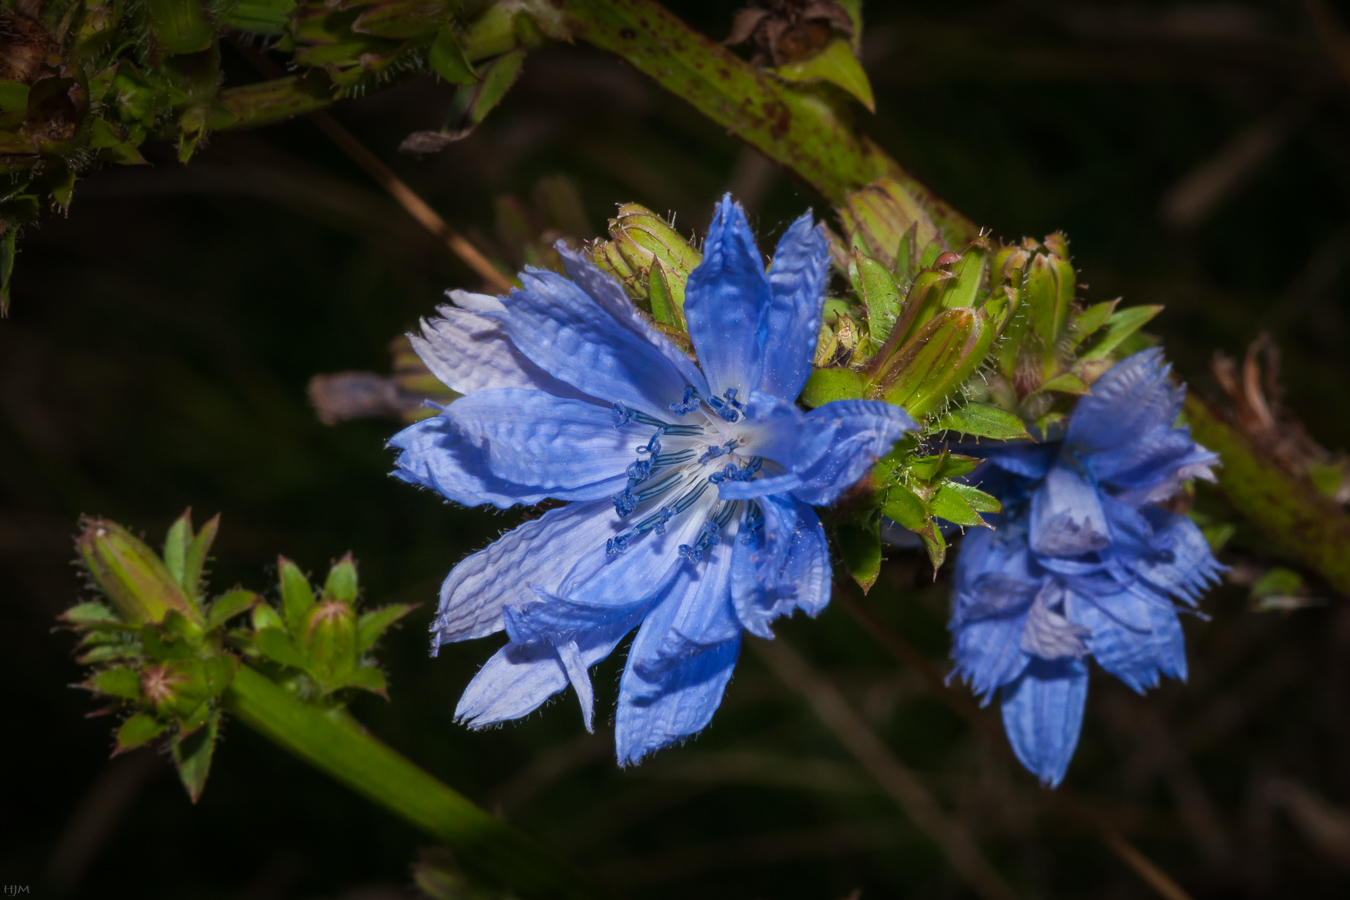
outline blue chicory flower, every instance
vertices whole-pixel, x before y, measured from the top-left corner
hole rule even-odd
[[[1159,350],[1149,349],[1123,360],[1106,372],[1072,412],[1063,440],[1039,445],[997,445],[980,448],[987,461],[976,473],[1005,506],[1003,521],[995,530],[979,529],[966,536],[958,558],[951,624],[957,670],[987,702],[1000,691],[1004,727],[1019,761],[1051,787],[1062,781],[1079,738],[1087,692],[1089,657],[1139,693],[1158,684],[1162,674],[1185,680],[1186,660],[1176,601],[1194,608],[1202,590],[1222,571],[1199,530],[1189,519],[1156,505],[1176,493],[1187,478],[1210,478],[1217,456],[1193,441],[1187,427],[1175,427],[1185,389],[1173,386]]]
[[[432,647],[506,630],[508,640],[469,684],[455,712],[459,720],[477,728],[524,716],[571,683],[579,697],[586,727],[592,730],[593,694],[588,670],[637,627],[621,680],[616,721],[617,758],[625,765],[705,728],[718,705],[739,653],[742,630],[771,638],[770,622],[795,608],[816,616],[829,601],[830,571],[824,532],[811,505],[829,504],[915,424],[902,409],[882,402],[840,400],[804,414],[794,403],[811,370],[829,269],[824,231],[805,214],[782,236],[767,274],[742,209],[727,196],[718,206],[699,265],[689,277],[684,308],[697,365],[635,309],[616,282],[559,244],[568,277],[532,268],[521,275],[522,288],[503,298],[457,292],[413,342],[432,372],[464,397],[395,436],[397,476],[466,505],[512,506],[568,501],[509,532],[452,569],[441,590]]]

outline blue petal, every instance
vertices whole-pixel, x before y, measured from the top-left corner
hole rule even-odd
[[[1170,366],[1165,364],[1160,348],[1149,348],[1115,364],[1094,384],[1090,394],[1080,399],[1071,416],[1065,436],[1065,446],[1083,453],[1097,453],[1132,442],[1156,428],[1171,426],[1179,413],[1185,391],[1172,387],[1170,380]]]
[[[691,272],[687,283],[684,309],[691,339],[713,396],[720,397],[729,389],[737,390],[743,398],[759,384],[763,369],[764,335],[760,330],[763,313],[770,302],[771,290],[758,249],[741,207],[732,201],[728,193],[717,207],[705,241],[703,262]]]
[[[1047,786],[1055,787],[1063,780],[1080,735],[1087,692],[1088,677],[1086,665],[1080,660],[1033,660],[1018,681],[1003,690],[1002,713],[1005,729],[1017,758]]]
[[[501,322],[482,313],[503,311],[504,307],[498,298],[453,291],[449,295],[459,306],[444,305],[438,309],[439,317],[421,322],[422,335],[409,335],[415,351],[435,376],[454,391],[464,395],[487,389],[514,387],[543,390],[561,396],[581,396],[574,388],[554,378],[534,364],[515,347]]]
[[[1099,599],[1095,604],[1075,598],[1071,614],[1074,620],[1090,629],[1089,645],[1094,659],[1105,670],[1139,693],[1156,686],[1163,675],[1185,680],[1187,673],[1184,637],[1178,617],[1170,603],[1162,605],[1133,598],[1135,619],[1143,618],[1147,624],[1144,630],[1129,628],[1106,611],[1109,602]],[[1123,598],[1118,602],[1131,602]]]
[[[813,509],[791,498],[771,496],[757,501],[764,522],[758,527],[744,529],[735,546],[731,578],[731,591],[736,614],[742,626],[758,636],[769,638],[773,636],[770,625],[777,617],[791,612],[794,606],[812,616],[822,611],[829,601],[831,575],[824,531]]]
[[[535,600],[531,584],[554,590],[575,564],[578,556],[604,544],[624,527],[608,500],[587,503],[576,503],[546,512],[542,517],[527,522],[507,533],[486,548],[466,558],[451,570],[441,589],[437,616],[432,626],[438,644],[481,637],[503,629],[502,608]]]
[[[521,645],[509,643],[498,651],[482,668],[466,688],[456,708],[456,720],[474,728],[482,728],[528,715],[553,695],[563,690],[569,683],[568,674],[555,648],[550,644]],[[624,635],[620,634],[607,643],[599,643],[581,652],[581,664],[586,667],[593,665],[610,654]]]
[[[607,403],[616,402],[657,417],[670,416],[669,404],[681,400],[687,382],[678,369],[653,349],[653,345],[619,323],[580,287],[558,274],[543,270],[528,270],[521,278],[524,289],[512,292],[504,313],[488,314],[503,322],[511,339],[524,355],[550,374]]]
[[[815,226],[812,215],[808,212],[795,221],[778,242],[769,273],[771,300],[763,316],[764,346],[763,373],[758,386],[759,390],[787,400],[794,400],[800,393],[810,373],[819,333],[830,259],[823,227]]]
[[[1019,644],[1022,650],[1034,657],[1047,660],[1066,659],[1081,659],[1089,652],[1084,639],[1091,630],[1068,619],[1064,605],[1067,591],[1056,579],[1048,578],[1042,585],[1028,611]]]
[[[1053,466],[1042,484],[1032,494],[1030,520],[1030,545],[1034,552],[1056,556],[1074,556],[1102,549],[1110,543],[1110,532],[1097,489],[1078,472],[1066,465],[1058,464]]]
[[[617,428],[615,410],[584,401],[558,398],[544,392],[511,388],[479,392],[451,403],[443,414],[456,425],[464,438],[476,447],[493,475],[512,483],[531,486],[534,490],[561,499],[592,500],[610,496],[627,484],[626,468],[638,458],[637,451],[656,432],[654,427],[633,422]]]
[[[1195,604],[1202,589],[1215,582],[1225,568],[1215,558],[1202,532],[1189,518],[1155,507],[1145,509],[1144,514],[1154,529],[1153,547],[1155,552],[1134,562],[1131,567],[1140,578],[1163,594],[1180,599],[1191,605]]]
[[[876,461],[906,432],[918,428],[910,417],[902,408],[880,401],[856,400],[839,400],[824,405],[803,416],[803,440],[814,446],[826,440],[828,449],[812,461],[808,453],[800,460],[778,460],[791,470],[787,473],[722,486],[721,497],[728,499],[748,499],[789,492],[805,503],[818,506],[829,505],[845,490],[862,478]]]
[[[953,634],[953,656],[959,672],[968,680],[973,690],[987,701],[993,691],[1017,678],[1029,662],[1029,655],[1019,646],[1027,612],[1040,588],[1040,581],[1030,575],[1024,527],[1015,523],[997,531],[985,529],[972,530],[963,540],[957,560],[952,615],[949,627]]]
[[[988,459],[990,463],[1007,472],[1029,478],[1039,479],[1046,475],[1054,461],[1058,448],[1056,444],[1029,445],[1025,444],[1004,444],[1000,442],[990,442],[968,450],[973,455],[981,455]]]
[[[695,733],[708,724],[720,701],[737,659],[740,643],[740,630],[731,614],[729,581],[732,568],[732,546],[725,542],[713,547],[704,565],[686,567],[642,626],[632,646],[621,682],[616,722],[616,750],[621,766],[638,762],[643,756]]]
[[[666,337],[638,312],[619,284],[607,274],[601,271],[587,258],[571,250],[564,241],[559,240],[554,246],[562,258],[568,276],[621,325],[640,336],[667,362],[671,364],[701,396],[708,396],[708,385],[702,372],[692,360],[670,342]]]
[[[404,481],[429,487],[451,500],[467,506],[486,504],[507,508],[517,504],[532,505],[550,497],[551,492],[534,487],[519,485],[496,476],[489,468],[486,456],[480,448],[466,438],[443,413],[405,428],[390,439],[389,445],[402,450],[397,459],[394,475]]]
[[[1019,645],[1025,617],[1023,613],[1006,617],[990,618],[965,623],[953,629],[953,656],[958,672],[969,684],[972,691],[987,703],[997,689],[1015,680],[1031,662],[1031,658]]]

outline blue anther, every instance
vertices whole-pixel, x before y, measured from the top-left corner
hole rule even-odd
[[[669,404],[669,408],[675,413],[679,415],[684,415],[698,408],[701,402],[701,399],[695,389],[691,386],[686,386],[683,395],[682,400]]]
[[[630,534],[622,534],[615,537],[608,539],[606,543],[606,552],[608,556],[613,556],[624,552],[628,549],[631,536]]]
[[[615,424],[616,428],[622,427],[630,422],[634,412],[615,401],[613,408],[617,416],[617,420]]]
[[[617,513],[621,517],[625,517],[631,514],[635,510],[638,501],[633,497],[631,485],[626,487],[621,491],[611,496]]]
[[[627,467],[626,473],[631,480],[630,487],[637,483],[644,481],[649,477],[652,466],[652,462],[647,460],[638,459]]]

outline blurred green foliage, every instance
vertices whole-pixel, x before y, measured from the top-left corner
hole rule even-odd
[[[303,120],[248,134],[220,135],[182,168],[172,144],[142,145],[153,167],[105,169],[82,182],[68,217],[49,216],[20,242],[12,316],[0,329],[0,675],[10,687],[9,772],[0,799],[0,874],[55,897],[404,897],[419,835],[228,721],[203,801],[192,809],[167,764],[142,750],[109,762],[108,722],[80,718],[89,708],[67,636],[46,632],[80,588],[71,540],[79,514],[105,515],[157,537],[185,505],[224,513],[212,585],[253,584],[281,551],[315,578],[350,549],[371,603],[422,603],[381,652],[392,699],[358,698],[354,713],[418,764],[633,896],[806,897],[964,896],[940,856],[875,788],[803,705],[748,654],[710,731],[634,770],[618,773],[603,738],[585,735],[575,714],[553,705],[515,727],[469,734],[450,715],[480,651],[426,656],[425,624],[443,574],[519,516],[453,509],[388,478],[390,421],[320,425],[304,394],[313,373],[389,367],[388,342],[433,309],[445,287],[477,287],[476,280]],[[1286,403],[1324,446],[1349,446],[1346,273],[1350,263],[1350,92],[1299,6],[1152,4],[1045,8],[994,1],[947,11],[912,3],[867,6],[863,56],[879,109],[865,127],[919,179],[998,237],[1067,232],[1088,300],[1167,306],[1149,326],[1198,391],[1215,348],[1236,354],[1263,328],[1284,348]],[[1188,621],[1192,679],[1141,700],[1101,678],[1068,783],[1198,897],[1343,896],[1350,849],[1335,837],[1350,815],[1350,615],[1345,603],[1258,613],[1246,587],[1217,589],[1203,604],[1211,622]],[[527,197],[540,176],[566,174],[578,185],[594,235],[624,200],[673,213],[683,234],[703,228],[715,197],[728,188],[747,202],[768,239],[809,206],[828,206],[612,58],[575,47],[553,47],[531,54],[513,91],[473,135],[420,162],[396,153],[406,134],[440,128],[455,88],[421,80],[339,106],[336,114],[458,228],[488,248],[497,197]],[[780,629],[839,685],[895,751],[968,824],[1023,896],[1143,896],[1136,879],[886,654],[840,608]],[[907,550],[883,564],[867,603],[944,669],[946,591],[921,555]],[[1224,559],[1265,572],[1278,562],[1245,524],[1229,540]],[[713,37],[728,33],[732,10],[715,2],[670,4]],[[220,54],[226,76],[257,77],[228,46]],[[594,677],[602,710],[618,682],[612,664]],[[1224,522],[1222,501],[1200,489],[1199,508]]]

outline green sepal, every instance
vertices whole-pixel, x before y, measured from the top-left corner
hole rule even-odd
[[[1072,309],[1076,286],[1076,273],[1068,261],[1060,257],[1037,254],[1032,260],[1023,282],[1024,300],[1031,335],[1037,340],[1035,349],[1042,361],[1043,371],[1050,372],[1055,366],[1060,349],[1059,339],[1063,333]]]
[[[950,453],[945,451],[935,455],[907,460],[905,471],[910,477],[925,482],[931,482],[938,479],[962,477],[975,469],[981,463],[979,458]]]
[[[479,82],[460,86],[453,107],[462,111],[462,120],[458,127],[472,127],[481,123],[492,109],[498,105],[520,75],[525,57],[525,50],[514,50],[499,57],[484,67]],[[447,121],[452,130],[456,126]]]
[[[135,661],[141,659],[141,648],[139,644],[122,641],[99,643],[87,651],[77,656],[75,661],[80,665],[92,665],[123,661]]]
[[[141,699],[142,693],[138,669],[124,666],[118,666],[96,672],[79,686],[92,691],[125,700],[134,701]]]
[[[1107,323],[1115,311],[1117,306],[1120,302],[1120,298],[1092,305],[1076,315],[1072,316],[1070,322],[1071,342],[1072,346],[1076,347]]]
[[[938,303],[945,309],[976,306],[980,289],[984,284],[984,280],[989,252],[988,245],[981,241],[971,245],[952,266],[950,270],[953,277],[942,284]]]
[[[212,631],[221,627],[229,620],[252,609],[261,602],[261,598],[254,592],[241,589],[236,589],[225,594],[212,603],[208,612],[206,630]]]
[[[309,613],[301,637],[305,654],[309,660],[309,671],[326,689],[331,690],[344,681],[347,675],[356,668],[360,654],[358,647],[357,622],[351,605],[341,601],[326,601],[313,607]]]
[[[883,265],[855,249],[850,267],[850,273],[855,289],[864,302],[867,311],[868,331],[873,341],[879,346],[884,342],[894,326],[902,307],[902,296],[890,271]]]
[[[903,527],[920,534],[932,526],[926,502],[908,487],[902,484],[891,485],[887,491],[885,500],[882,506],[882,514]]]
[[[459,42],[450,26],[445,24],[436,34],[428,50],[428,62],[434,71],[442,78],[451,84],[470,84],[478,81],[478,75],[465,55]]]
[[[409,39],[423,37],[432,33],[449,17],[451,11],[447,3],[434,0],[382,0],[367,8],[351,25],[352,32],[396,39]]]
[[[310,660],[296,645],[286,633],[276,627],[267,627],[257,631],[254,637],[256,647],[263,655],[282,665],[306,671],[310,666]]]
[[[364,653],[369,651],[392,625],[416,607],[410,604],[393,604],[365,613],[359,617],[357,630],[359,652]]]
[[[779,77],[792,82],[815,82],[822,81],[834,84],[858,100],[870,111],[875,112],[875,100],[870,83],[847,38],[836,37],[817,53],[806,60],[781,66],[771,70]]]
[[[877,382],[881,395],[887,402],[903,407],[916,418],[938,410],[950,398],[957,393],[987,355],[994,336],[986,316],[978,310],[960,308],[946,311],[927,324],[878,374]]]
[[[163,560],[170,574],[179,585],[187,589],[184,577],[187,552],[192,538],[190,509],[171,525],[166,535],[163,553]]]
[[[287,630],[285,621],[279,613],[271,606],[263,602],[253,608],[252,625],[254,630],[260,632],[266,629],[273,628],[280,630],[284,634]]]
[[[202,794],[209,772],[215,744],[218,736],[220,717],[219,710],[211,713],[205,725],[186,737],[177,736],[170,744],[171,754],[181,780],[188,793],[190,800],[195,804]]]
[[[187,641],[177,636],[165,636],[155,625],[147,624],[140,630],[140,639],[145,655],[150,659],[156,661],[166,661],[190,659],[196,657],[196,648]]]
[[[350,604],[356,601],[359,589],[357,571],[352,557],[349,553],[331,567],[323,589],[323,600],[340,600]]]
[[[933,432],[952,431],[976,437],[983,437],[1003,441],[1030,439],[1023,420],[1018,416],[999,407],[978,403],[969,403],[952,409],[938,420],[932,428]]]
[[[214,32],[204,16],[199,0],[143,0],[150,31],[161,50],[169,56],[194,53],[206,50],[210,47],[214,38]]]
[[[204,630],[201,624],[189,619],[181,613],[175,610],[170,610],[166,615],[160,627],[163,634],[190,643],[195,643],[201,640]]]
[[[653,318],[660,324],[675,327],[681,327],[682,311],[674,298],[664,264],[657,260],[652,260],[648,282],[648,298]]]
[[[949,482],[939,486],[929,501],[929,509],[932,515],[961,526],[972,527],[987,525],[976,510],[956,484]]]
[[[278,557],[279,583],[286,626],[290,634],[296,636],[301,635],[306,615],[316,601],[311,587],[306,576],[294,563],[284,557]]]
[[[168,727],[152,716],[144,714],[136,714],[125,720],[117,730],[114,756],[142,746],[164,733]]]
[[[372,666],[363,666],[355,669],[344,676],[334,688],[349,687],[368,691],[379,695],[387,699],[387,680],[384,675],[379,669]]]
[[[127,624],[117,617],[113,610],[102,603],[90,601],[81,603],[68,609],[59,616],[60,620],[80,630],[91,629],[119,631],[134,630],[134,626]]]
[[[866,386],[864,376],[855,370],[844,368],[817,368],[811,373],[799,397],[800,402],[808,407],[815,408],[835,400],[846,399],[858,399],[865,396]]]
[[[1162,311],[1163,307],[1158,305],[1130,307],[1118,311],[1111,315],[1105,326],[1090,338],[1079,355],[1079,359],[1086,361],[1105,359],[1123,342],[1133,335],[1149,321]]]
[[[295,0],[237,0],[224,14],[219,16],[218,20],[221,25],[246,33],[277,37],[285,33],[290,15],[296,6]]]
[[[842,560],[850,575],[866,594],[875,583],[879,574],[882,557],[879,529],[879,517],[874,512],[863,521],[843,522],[836,526],[835,534]]]
[[[995,497],[973,486],[959,482],[947,482],[944,487],[956,492],[962,496],[972,509],[979,513],[1001,513],[1003,508],[1001,502]]]

